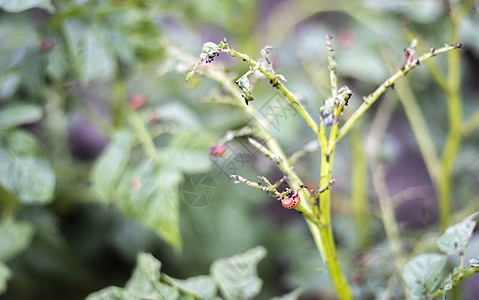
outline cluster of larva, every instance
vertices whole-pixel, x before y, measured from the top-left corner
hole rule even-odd
[[[204,59],[205,63],[212,63],[216,57],[218,57],[220,53],[218,52],[214,52],[212,53],[211,53]]]

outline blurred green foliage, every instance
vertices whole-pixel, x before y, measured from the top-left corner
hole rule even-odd
[[[266,1],[176,1],[116,0],[102,1],[72,0],[64,1],[32,0],[24,1],[0,1],[0,289],[5,299],[79,299],[108,286],[126,286],[139,252],[153,253],[161,262],[161,271],[172,277],[167,284],[182,289],[176,279],[209,274],[209,266],[218,258],[229,257],[263,244],[268,254],[257,266],[263,286],[257,299],[266,299],[301,287],[306,297],[326,299],[333,298],[330,284],[302,218],[261,193],[234,184],[227,176],[236,172],[252,178],[260,174],[279,179],[282,175],[264,157],[253,155],[242,139],[228,144],[227,159],[208,157],[208,149],[229,130],[237,129],[249,121],[239,108],[215,102],[230,97],[216,81],[192,79],[187,85],[183,79],[198,57],[204,42],[228,38],[230,44],[255,58],[265,44],[278,48],[273,54],[274,68],[288,79],[288,87],[300,96],[310,112],[317,112],[329,94],[325,34],[333,34],[340,81],[348,84],[356,95],[350,100],[350,111],[362,102],[357,95],[367,95],[388,76],[384,52],[400,67],[404,63],[403,50],[416,37],[422,50],[448,43],[447,14],[442,1]],[[369,192],[369,244],[361,244],[350,207],[350,148],[340,143],[335,159],[333,213],[341,261],[359,299],[369,299],[383,295],[394,267],[381,224],[374,192]],[[401,233],[408,250],[413,248],[434,220],[433,196],[404,195],[401,191],[431,184],[422,162],[408,166],[404,161],[419,154],[403,112],[398,108],[380,153],[389,170],[387,180],[392,194],[420,202],[411,209],[420,213],[418,220],[398,209],[398,219],[404,227]],[[477,3],[459,26],[460,40],[464,45],[461,89],[466,120],[478,109],[479,22]],[[462,217],[478,209],[478,130],[465,139],[454,170],[455,206]],[[447,129],[445,98],[424,67],[410,74],[410,83],[429,124],[437,147],[442,146]],[[290,155],[315,137],[298,114],[286,113],[272,125],[272,133]],[[185,184],[195,176],[213,178],[214,200],[206,206],[190,205]],[[313,189],[319,180],[319,161],[314,153],[308,153],[294,166]],[[255,101],[250,104],[260,112],[280,98],[266,82],[254,82]],[[246,71],[246,66],[222,56],[213,68],[227,65],[232,82]],[[388,292],[397,299],[404,297],[399,287]],[[445,69],[446,59],[436,58],[440,68]],[[364,119],[363,130],[369,132],[369,121]],[[138,259],[157,260],[143,253]],[[474,295],[466,286],[464,295]]]

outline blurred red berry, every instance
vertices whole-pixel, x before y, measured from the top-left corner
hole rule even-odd
[[[133,110],[137,110],[142,107],[146,104],[146,98],[143,94],[139,93],[135,93],[130,97],[129,102],[130,106]]]
[[[355,37],[354,33],[351,29],[347,29],[347,28],[339,31],[338,38],[338,42],[341,47],[344,48],[350,47],[354,45],[355,43]]]
[[[138,191],[141,187],[141,181],[137,178],[136,178],[131,181],[131,188],[136,191],[137,189]]]
[[[50,50],[51,50],[51,49],[53,45],[53,43],[49,40],[44,40],[42,41],[41,42],[39,48],[40,52],[46,52]]]
[[[226,150],[225,144],[221,142],[219,142],[216,146],[211,149],[210,150],[211,155],[218,157],[222,157],[224,154]]]

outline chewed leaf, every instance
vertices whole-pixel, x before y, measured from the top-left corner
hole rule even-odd
[[[204,61],[207,63],[211,62],[214,60],[215,56],[217,56],[221,50],[222,49],[227,49],[228,45],[225,41],[222,41],[219,46],[216,44],[212,42],[208,42],[203,45],[202,52],[200,55],[200,58],[195,65],[192,70],[188,73],[186,77],[186,81],[188,82],[194,74],[202,62]]]
[[[245,100],[245,101],[247,105],[249,101],[253,101],[254,99],[254,97],[252,95],[252,87],[248,78],[246,77],[248,76],[243,76],[235,82],[241,90],[243,92],[243,96]]]
[[[223,49],[225,50],[229,48],[228,42],[227,41],[225,37],[222,42],[218,45],[218,48]]]
[[[215,43],[211,42],[208,42],[203,45],[202,53],[200,54],[200,58],[202,59],[206,59],[211,53],[215,53],[219,49],[217,45]]]
[[[467,218],[463,221],[446,229],[445,233],[437,240],[437,245],[441,251],[449,255],[455,254],[459,254],[463,253],[469,241],[473,231],[476,223],[473,219],[475,215],[474,215]]]

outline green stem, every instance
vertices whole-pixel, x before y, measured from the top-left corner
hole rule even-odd
[[[453,203],[451,188],[452,173],[455,159],[459,150],[461,142],[461,138],[462,106],[460,96],[460,53],[455,51],[449,53],[448,58],[447,97],[448,117],[449,131],[444,148],[439,177],[436,187],[436,193],[438,194],[439,220],[441,230],[445,230],[450,224],[452,203]],[[458,34],[456,17],[452,16],[450,21],[451,41],[457,41]]]
[[[368,173],[367,158],[365,154],[365,145],[361,127],[354,127],[350,134],[351,150],[351,199],[352,207],[356,225],[359,235],[360,247],[364,248],[370,243],[369,220],[368,187]]]
[[[320,251],[329,273],[330,278],[335,289],[338,294],[338,299],[352,299],[353,297],[349,286],[340,266],[336,253],[332,229],[331,216],[331,197],[330,188],[321,193],[320,196],[320,221],[324,226],[319,227],[317,233],[319,237],[314,238],[319,240],[321,244]],[[331,177],[331,171],[333,159],[333,152],[329,153],[323,151],[321,154],[321,175],[320,186],[328,184],[332,178]]]
[[[339,261],[337,257],[335,247],[331,225],[325,227],[321,227],[319,231],[325,255],[324,260],[329,272],[329,276],[337,293],[338,298],[341,299],[347,300],[354,299],[347,281],[345,277],[341,271]]]
[[[450,283],[450,288],[449,290],[454,288],[456,286],[463,280],[472,275],[479,273],[479,267],[473,267],[466,270],[460,270],[458,274],[453,279]],[[435,299],[439,297],[444,294],[444,289],[439,288],[441,289],[436,290],[430,297],[431,299]]]

